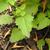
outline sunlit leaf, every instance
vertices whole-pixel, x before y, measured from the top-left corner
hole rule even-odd
[[[1,12],[7,9],[9,5],[7,1],[8,0],[1,0],[0,3],[0,12]]]
[[[49,20],[46,16],[45,18],[46,15],[43,13],[39,13],[35,19],[33,21],[33,28],[35,28],[39,30],[44,28],[50,25],[50,18]]]
[[[4,14],[6,15],[0,15],[0,25],[4,25],[2,24],[6,25],[4,24],[9,24],[13,22],[13,17],[8,15],[9,14]]]
[[[29,15],[26,16],[17,18],[16,21],[16,25],[18,25],[21,30],[23,34],[24,35],[28,37],[30,36],[30,32],[32,29],[32,19],[30,15],[28,16]],[[27,20],[27,18],[28,18],[28,19]]]
[[[17,10],[15,14],[17,14],[16,19],[16,23],[15,21],[16,25],[18,25],[18,26],[21,30],[25,36],[29,37],[31,35],[29,34],[32,29],[32,25],[33,17],[32,15],[34,7],[33,4],[34,6],[33,0],[30,1],[30,0],[29,1],[27,0],[28,1],[23,4],[25,5],[21,5],[21,6],[25,7],[21,9],[21,7],[19,7],[19,10],[17,7],[18,12]]]
[[[25,39],[25,35],[23,35],[21,30],[15,27],[15,28],[12,29],[12,31],[10,39],[11,42],[15,42],[23,39],[24,37]]]

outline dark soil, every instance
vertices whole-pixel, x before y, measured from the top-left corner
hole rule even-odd
[[[43,39],[48,38],[50,38],[50,26],[47,27],[41,30],[37,30],[33,28],[31,32],[30,33],[30,38],[21,40],[22,41],[18,41],[17,44],[19,46],[25,46],[23,47],[16,48],[18,47],[14,48],[11,47],[16,43],[11,43],[9,40],[9,39],[11,35],[6,36],[6,38],[4,40],[3,37],[5,34],[1,34],[0,37],[0,50],[32,50],[30,49],[35,50],[39,50],[37,46],[37,41],[33,39],[36,39],[36,34],[37,34],[38,40],[42,39],[43,37]],[[7,32],[10,28],[15,26],[15,24],[11,24],[11,25],[2,26],[1,28],[2,32]],[[44,46],[43,45],[43,50],[48,50],[48,44],[46,42]],[[35,33],[35,32],[36,32],[36,33]]]

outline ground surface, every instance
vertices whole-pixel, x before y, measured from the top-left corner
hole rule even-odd
[[[44,28],[43,30],[36,30],[36,29],[32,29],[31,33],[30,34],[31,34],[30,38],[27,39],[23,39],[23,40],[17,42],[17,44],[16,43],[12,43],[9,40],[10,35],[7,36],[5,39],[2,38],[4,36],[4,34],[0,35],[0,50],[38,50],[38,47],[37,47],[37,39],[40,40],[41,39],[44,38],[45,41],[45,38],[50,38],[50,34],[49,33],[50,33],[50,26],[46,28]],[[12,26],[13,24],[11,24],[10,26],[7,25],[7,26],[5,26],[2,28],[2,30],[4,32],[8,30],[8,27],[10,28],[10,26]],[[43,50],[48,50],[48,46],[46,42],[45,46],[43,46]],[[12,47],[15,44],[17,45],[16,47]],[[37,35],[37,38],[36,38]],[[35,33],[35,32],[37,32]],[[46,32],[44,33],[44,32]],[[45,34],[45,33],[47,33]]]

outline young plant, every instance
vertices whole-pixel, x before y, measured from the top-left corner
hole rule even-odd
[[[36,1],[38,0],[0,0],[0,14],[2,11],[3,13],[5,9],[6,10],[9,11],[7,10],[9,6],[11,7],[12,11],[11,13],[14,14],[12,16],[7,13],[7,12],[4,14],[0,15],[0,25],[6,25],[6,24],[10,25],[11,23],[15,23],[15,27],[12,28],[11,33],[10,41],[13,42],[15,42],[23,39],[24,38],[29,38],[30,37],[30,33],[32,29],[33,28],[37,28],[35,29],[40,30],[50,25],[50,9],[49,4],[50,6],[49,2],[50,2],[49,0],[47,1],[48,5],[47,3],[47,9],[48,7],[47,11],[43,12],[45,11],[41,11],[44,9],[42,9],[43,7],[41,5],[41,1],[40,3],[41,0]],[[12,8],[12,6],[15,7],[15,12]],[[16,27],[17,25],[18,27],[19,28]],[[45,9],[46,11],[46,6]],[[39,9],[39,7],[40,7],[40,8]],[[13,19],[14,18],[16,19]]]

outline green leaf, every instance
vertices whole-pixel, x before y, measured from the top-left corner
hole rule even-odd
[[[45,39],[45,40],[48,45],[49,49],[50,50],[50,39],[48,38]]]
[[[1,0],[0,3],[0,12],[1,12],[7,9],[9,5],[7,1],[8,0]]]
[[[0,12],[1,12],[7,9],[10,4],[13,5],[15,5],[13,4],[17,1],[15,0],[0,0]]]
[[[39,4],[34,4],[33,9],[33,15],[34,15],[38,12],[38,8]]]
[[[42,48],[45,44],[45,43],[44,39],[41,39],[37,41],[37,47],[40,49],[38,50],[42,50]]]
[[[7,14],[4,15],[0,15],[0,25],[4,25],[2,24],[6,25],[4,24],[9,24],[13,22],[13,18],[12,20],[13,16],[10,16]]]
[[[24,38],[26,37],[23,35],[21,30],[15,27],[15,28],[12,29],[12,31],[10,39],[11,42],[15,42],[23,39]]]
[[[18,26],[21,30],[23,34],[24,35],[28,37],[30,36],[30,32],[32,29],[32,16],[28,15],[27,15],[23,17],[20,17],[16,18],[16,22],[15,22],[17,26],[18,24]]]
[[[13,14],[19,16],[20,15],[24,16],[26,12],[26,14],[30,14],[33,15],[31,14],[35,15],[37,13],[38,9],[39,3],[34,3],[34,1],[33,0],[29,1],[31,0],[26,0],[25,3],[20,6],[16,8],[16,12],[12,12],[15,13]]]
[[[33,0],[25,0],[24,4],[20,5],[22,6],[17,7],[15,12],[14,13],[16,16],[16,21],[15,22],[17,26],[18,24],[18,26],[21,30],[25,36],[29,37],[31,35],[29,34],[32,29],[32,23],[33,19],[32,12],[35,16],[36,12],[37,14],[39,3],[35,1],[37,3],[35,4]]]
[[[35,19],[33,21],[33,28],[35,28],[39,30],[44,28],[50,25],[50,18],[49,20],[46,16],[45,18],[46,15],[43,13],[39,13]]]
[[[33,13],[34,16],[37,12],[38,10],[39,3],[38,3],[34,0],[27,0],[26,3],[26,7],[25,11],[29,14]],[[35,2],[34,3],[34,1],[35,1]]]
[[[34,0],[29,1],[31,0],[27,0],[24,4],[17,8],[15,13],[13,14],[17,14],[15,23],[17,24],[15,25],[19,25],[18,26],[21,30],[23,32],[23,36],[24,35],[28,37],[31,35],[29,34],[32,29],[32,25],[33,17],[32,15],[34,7],[35,7],[33,1]],[[38,10],[38,7],[37,8]],[[35,9],[35,11],[36,11],[36,10]]]

